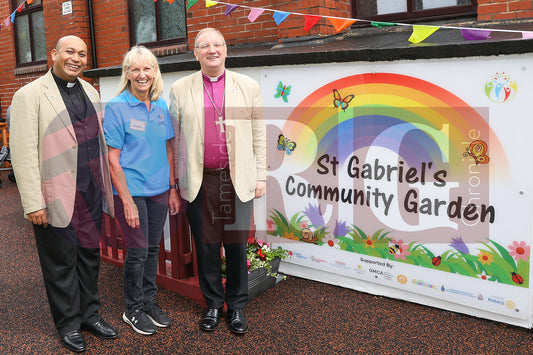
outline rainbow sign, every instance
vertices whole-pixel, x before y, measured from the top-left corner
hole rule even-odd
[[[277,131],[269,135],[269,164],[274,182],[269,183],[267,198],[267,233],[287,241],[294,241],[332,248],[476,278],[481,277],[513,286],[528,287],[529,259],[515,257],[523,248],[524,241],[503,242],[491,235],[493,223],[498,223],[498,207],[491,204],[490,184],[505,182],[509,177],[509,163],[499,139],[490,127],[488,108],[475,108],[444,88],[412,76],[390,73],[366,73],[342,78],[323,85],[306,96],[290,113]],[[298,87],[292,83],[291,95],[296,94]],[[468,243],[481,243],[475,250]]]

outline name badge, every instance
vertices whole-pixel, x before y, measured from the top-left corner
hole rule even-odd
[[[131,118],[129,127],[132,131],[133,130],[144,132],[146,128],[146,122],[133,119],[132,120]]]

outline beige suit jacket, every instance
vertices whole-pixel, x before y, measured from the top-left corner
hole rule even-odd
[[[226,70],[225,79],[225,109],[226,143],[229,159],[230,176],[237,195],[241,201],[245,202],[254,198],[257,180],[266,180],[266,131],[263,116],[262,102],[258,83],[249,77]],[[204,150],[204,100],[203,79],[200,71],[177,81],[172,85],[170,95],[170,113],[173,118],[175,137],[176,176],[179,180],[181,196],[188,201],[193,201],[199,192],[203,176]]]
[[[48,73],[18,90],[13,97],[11,108],[10,141],[11,159],[25,215],[46,208],[48,223],[56,227],[66,227],[70,223],[73,213],[76,188],[78,145],[70,117],[50,70]],[[111,183],[106,145],[102,127],[103,112],[98,93],[88,82],[78,79],[93,105],[97,114],[100,134],[101,162],[104,186],[104,211],[114,217]]]

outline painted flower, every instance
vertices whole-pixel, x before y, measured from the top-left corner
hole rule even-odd
[[[299,240],[299,238],[293,234],[295,233],[293,232],[285,232],[284,234],[284,238],[285,238],[293,240]]]
[[[272,233],[276,230],[276,226],[275,222],[271,219],[267,219],[267,231],[268,233]]]
[[[529,258],[530,254],[530,246],[527,246],[525,241],[521,241],[520,243],[516,241],[513,241],[513,245],[509,245],[510,252],[509,255],[513,256],[516,261],[523,260],[527,262]]]
[[[451,243],[452,244],[448,245],[454,248],[460,252],[464,254],[469,254],[470,252],[468,248],[462,239],[462,237],[460,236],[457,238],[452,237]]]
[[[375,242],[369,237],[371,236],[367,236],[367,239],[365,241],[365,246],[366,248],[369,247],[373,249],[375,249],[375,244],[374,246]]]
[[[340,249],[339,243],[339,239],[338,239],[333,236],[327,235],[322,238],[322,241],[330,247],[333,247],[337,249]]]
[[[300,222],[300,229],[304,229],[309,228],[309,224],[305,221],[301,221],[303,222]]]
[[[409,246],[402,241],[404,240],[396,240],[392,239],[392,243],[395,245],[399,246],[400,249],[399,252],[394,254],[394,258],[397,260],[400,259],[405,260],[407,255],[408,256],[410,255]]]
[[[324,226],[325,222],[319,205],[313,205],[309,204],[308,207],[306,207],[304,212],[311,222],[312,225],[316,228],[321,227],[319,226]]]
[[[486,251],[481,251],[480,254],[476,255],[478,256],[478,261],[479,261],[484,265],[490,265],[493,261],[493,256],[490,252]]]
[[[336,221],[336,223],[333,234],[335,235],[333,236],[344,236],[348,233],[348,229],[346,227],[346,222],[342,222]]]
[[[483,272],[481,274],[477,274],[476,276],[481,279],[484,280],[488,280],[492,277],[489,275],[487,275],[485,271],[481,271]]]

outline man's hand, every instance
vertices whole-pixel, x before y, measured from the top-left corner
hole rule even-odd
[[[47,226],[47,216],[46,209],[42,209],[37,211],[33,212],[27,214],[28,220],[33,224],[38,225],[42,225],[45,229]]]
[[[259,198],[265,195],[266,191],[266,182],[264,181],[257,181],[256,185],[255,194],[255,198]]]

